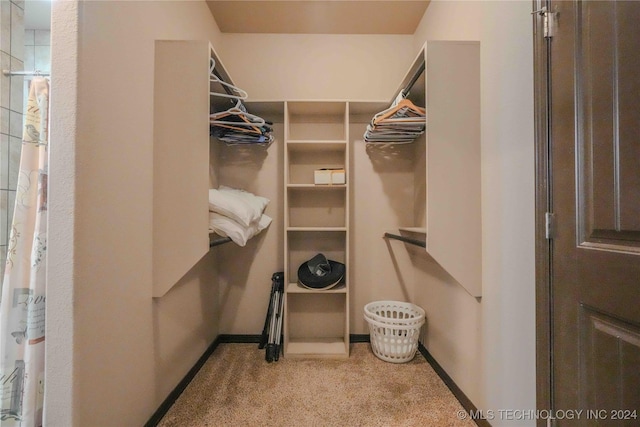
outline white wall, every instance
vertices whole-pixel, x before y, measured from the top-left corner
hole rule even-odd
[[[76,143],[78,111],[76,103],[78,84],[77,80],[78,58],[78,2],[56,2],[52,12],[52,44],[56,46],[51,66],[52,83],[63,96],[51,95],[49,182],[47,277],[48,287],[46,308],[47,312],[45,352],[45,392],[44,423],[54,426],[73,426],[77,408],[73,403],[79,380],[75,375],[74,337],[75,333],[74,287],[75,265],[75,229],[73,213],[75,209]]]
[[[413,293],[413,271],[408,253],[405,249],[406,245],[398,241],[383,238],[385,232],[398,232],[399,227],[416,225],[414,218],[414,168],[416,147],[408,144],[389,148],[378,146],[366,146],[362,140],[367,123],[352,123],[350,127],[351,161],[350,181],[352,202],[350,211],[351,215],[350,302],[350,323],[351,333],[360,334],[369,334],[368,324],[363,317],[364,305],[373,301],[385,300],[410,301]],[[418,144],[424,144],[424,137],[420,137]],[[392,92],[386,98],[391,98]]]
[[[413,43],[415,52],[419,50],[427,40],[479,40],[484,16],[484,1],[471,0],[467,1],[445,0],[432,0],[429,5],[427,11],[424,15],[414,34],[414,38]]]
[[[485,408],[535,409],[535,244],[534,227],[535,175],[533,85],[533,35],[531,15],[531,3],[527,1],[483,2],[483,18],[481,62],[482,72],[483,244],[483,346],[483,360]],[[509,425],[535,425],[533,422],[495,420],[494,426]]]
[[[218,184],[244,189],[258,195],[269,198],[270,202],[265,211],[273,220],[269,227],[247,242],[245,247],[229,244],[214,249],[218,254],[218,278],[220,290],[220,332],[234,334],[258,334],[262,331],[271,289],[271,277],[274,272],[282,271],[284,263],[283,244],[283,181],[284,131],[282,123],[276,123],[273,127],[276,141],[271,144],[268,149],[260,146],[228,146],[216,140],[212,142],[211,151],[212,163],[215,167]]]
[[[48,276],[46,425],[55,426],[140,426],[146,421],[218,334],[218,293],[214,253],[207,255],[161,299],[152,300],[152,263],[153,87],[154,39],[198,39],[219,43],[220,33],[204,2],[137,2],[90,1],[86,2],[53,2],[52,110],[49,226],[51,235]]]
[[[222,47],[219,52],[235,83],[247,91],[251,99],[275,99],[284,100],[307,99],[352,99],[388,100],[396,89],[414,57],[411,45],[413,36],[395,35],[332,35],[310,34],[224,34]]]
[[[530,15],[531,3],[527,1],[479,2],[434,1],[430,5],[415,35],[414,48],[419,49],[426,40],[481,40],[482,148],[483,297],[479,301],[471,296],[431,259],[412,249],[412,260],[416,268],[414,301],[426,309],[428,320],[423,339],[425,346],[475,405],[484,409],[535,409],[535,364],[534,179],[532,25]],[[510,423],[497,417],[491,425],[535,425],[532,421],[515,420]]]
[[[482,365],[482,333],[481,328],[483,305],[473,297],[427,254],[417,248],[410,248],[411,259],[415,269],[413,302],[425,308],[428,323],[423,327],[422,342],[429,351],[467,396],[480,408],[484,403]],[[482,24],[482,2],[432,1],[415,34],[414,41],[414,49],[419,50],[427,40],[480,40]],[[481,42],[481,53],[484,46]]]

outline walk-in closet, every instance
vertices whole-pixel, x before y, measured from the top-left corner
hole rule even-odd
[[[223,423],[252,424],[259,415],[282,425],[381,425],[450,422],[459,426],[474,425],[455,411],[535,405],[535,383],[528,372],[534,360],[527,350],[533,339],[533,307],[521,293],[534,280],[526,245],[511,232],[519,226],[530,239],[528,187],[533,160],[520,153],[532,141],[518,138],[519,130],[533,125],[528,117],[530,61],[511,59],[529,39],[530,15],[525,2],[351,1],[234,2],[233,1],[55,2],[52,17],[52,76],[61,76],[51,111],[68,111],[51,128],[52,139],[67,137],[68,143],[51,154],[52,176],[71,163],[74,171],[51,181],[51,197],[60,196],[59,210],[52,211],[51,281],[65,284],[48,296],[49,341],[74,343],[48,355],[48,366],[59,366],[46,398],[74,411],[49,410],[50,425],[179,425],[189,411],[195,424],[217,425],[206,405],[255,405],[255,411],[225,409]],[[374,357],[364,306],[374,301],[408,302],[424,310],[415,357],[402,364]],[[319,393],[338,390],[344,397],[331,396],[332,419],[301,396],[312,383]],[[274,418],[268,398],[251,394],[271,381],[281,385],[271,398],[291,405]],[[271,328],[270,312],[280,322],[273,342],[261,349],[265,330]],[[383,406],[401,407],[400,397],[412,402],[406,414]],[[373,394],[354,400],[367,387]],[[496,217],[497,206],[512,209]],[[193,400],[179,407],[181,394]],[[358,376],[370,376],[358,389]],[[70,187],[75,197],[61,196]],[[501,390],[521,390],[507,396]]]
[[[222,307],[223,322],[227,321],[231,332],[249,334],[258,332],[268,289],[259,276],[269,278],[269,271],[284,270],[287,287],[285,322],[285,354],[288,353],[290,324],[300,338],[319,333],[316,350],[308,350],[308,355],[325,353],[348,356],[349,334],[367,334],[361,308],[371,300],[395,297],[405,300],[411,298],[413,283],[404,289],[400,285],[412,267],[406,258],[406,248],[397,244],[392,235],[406,235],[425,242],[427,255],[440,263],[473,296],[480,297],[480,270],[481,248],[480,228],[479,71],[479,42],[438,41],[427,43],[410,66],[390,100],[377,102],[354,100],[293,100],[245,101],[246,109],[253,114],[260,113],[273,120],[275,142],[270,144],[228,143],[212,138],[209,169],[218,185],[240,188],[270,199],[266,212],[275,219],[265,234],[257,236],[243,248],[228,246],[216,248],[216,254],[224,260],[218,265],[223,287],[236,302]],[[297,270],[301,263],[320,251],[346,265],[347,275],[342,286],[310,295],[298,282]],[[428,113],[421,127],[424,132],[398,131],[386,140],[366,141],[367,126],[386,114],[392,117],[400,100],[415,106],[427,106]],[[314,171],[332,168],[344,171],[345,183],[324,185],[314,183]],[[317,331],[303,332],[305,320]],[[341,347],[331,351],[331,338]]]

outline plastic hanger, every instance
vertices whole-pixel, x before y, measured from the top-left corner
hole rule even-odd
[[[247,92],[236,86],[229,83],[225,82],[218,77],[215,73],[215,61],[212,57],[210,60],[210,83],[217,83],[224,87],[225,87],[238,94],[228,93],[210,92],[210,95],[226,98],[234,99],[239,100],[247,100],[248,96]]]
[[[395,114],[404,109],[408,109],[410,113],[415,114],[415,117],[421,118],[426,115],[426,110],[423,108],[417,106],[411,101],[405,98],[405,94],[402,90],[391,107],[375,115],[371,122],[376,125],[385,120],[391,118]]]
[[[227,110],[210,114],[210,123],[213,124],[217,123],[226,124],[241,124],[238,122],[234,122],[222,121],[219,119],[233,115],[239,116],[247,119],[246,122],[249,125],[255,126],[256,125],[261,126],[266,124],[265,120],[260,117],[247,112],[246,108],[242,104],[240,100],[239,100],[234,107]]]
[[[417,137],[424,132],[426,124],[426,109],[417,106],[407,99],[404,91],[401,91],[396,98],[391,107],[375,115],[366,130],[363,136],[365,142],[369,144],[386,146],[387,145],[404,144],[412,142]]]
[[[210,125],[223,127],[233,129],[241,132],[256,133],[261,134],[262,132],[261,127],[266,125],[266,121],[261,117],[248,113],[240,101],[238,100],[237,104],[233,107],[225,111],[214,113],[210,115]],[[230,116],[235,116],[241,119],[243,121],[220,120]]]

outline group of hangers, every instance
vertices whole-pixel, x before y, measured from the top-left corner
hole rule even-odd
[[[371,144],[399,144],[410,143],[425,131],[426,123],[426,110],[416,105],[406,97],[405,91],[401,91],[396,98],[392,106],[385,110],[376,114],[368,125],[363,137],[365,142]]]
[[[248,97],[247,93],[236,86],[222,80],[215,72],[215,62],[212,57],[210,61],[210,82],[220,84],[226,93],[214,92],[210,91],[210,95],[226,98],[229,98],[232,105],[229,109],[222,111],[210,114],[210,135],[211,135],[226,143],[231,145],[240,144],[254,144],[269,145],[274,139],[272,132],[271,123],[258,116],[249,113],[242,102]]]

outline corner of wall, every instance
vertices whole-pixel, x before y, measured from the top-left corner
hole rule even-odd
[[[482,25],[482,2],[473,0],[457,1],[446,1],[432,0],[426,10],[414,34],[413,48],[416,53],[420,50],[426,41],[431,40],[480,40]]]
[[[482,11],[481,56],[482,78],[482,148],[483,168],[482,172],[483,224],[483,310],[482,329],[485,408],[535,409],[536,402],[535,351],[535,176],[533,78],[533,34],[530,14],[532,3],[523,1],[483,2]],[[504,425],[508,422],[496,420],[495,425]],[[524,425],[534,426],[536,422],[532,421]]]
[[[481,40],[481,90],[482,94],[481,153],[482,159],[483,297],[480,302],[461,292],[452,280],[432,262],[424,261],[423,271],[417,271],[417,298],[425,301],[430,331],[424,344],[478,408],[491,409],[506,408],[535,409],[535,289],[533,203],[534,189],[532,43],[530,16],[531,3],[523,1],[434,1],[430,3],[414,35],[414,50],[418,52],[427,40]],[[512,108],[503,109],[507,102]]]
[[[78,76],[79,18],[82,6],[81,2],[52,2],[52,26],[57,29],[52,34],[52,46],[51,81],[56,90],[56,96],[51,98],[51,110],[55,111],[56,119],[50,122],[50,144],[57,149],[50,151],[50,163],[49,196],[51,201],[48,213],[48,247],[47,274],[48,288],[56,290],[47,294],[46,352],[45,395],[44,425],[77,426],[75,401],[76,379],[74,375],[74,304],[69,303],[74,300],[74,253],[75,217],[68,214],[75,210],[75,151],[77,128],[77,94]]]
[[[158,305],[151,297],[151,196],[153,141],[153,80],[149,76],[154,57],[153,40],[208,40],[215,43],[220,33],[203,2],[53,2],[52,23],[52,103],[50,179],[47,318],[47,339],[45,425],[107,425],[115,419],[127,419],[129,424],[142,424],[212,342],[219,331],[218,306],[219,295],[212,255],[205,255]]]

